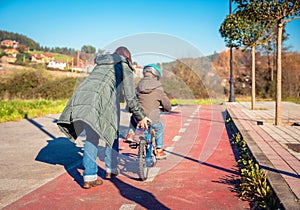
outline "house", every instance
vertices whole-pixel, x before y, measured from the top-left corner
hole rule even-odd
[[[77,65],[73,66],[73,62],[72,65],[71,71],[72,69],[72,71],[76,71],[83,72],[84,71],[83,67],[84,69],[84,63],[82,59],[77,58]]]
[[[4,46],[12,48],[17,48],[19,43],[17,41],[11,40],[4,40],[2,41],[1,42],[1,46]]]
[[[47,66],[47,68],[59,69],[63,70],[67,67],[67,63],[62,61],[54,60],[52,61],[50,61]]]
[[[54,56],[53,58],[52,54],[46,53],[44,54],[32,54],[31,56],[31,60],[32,62],[41,63],[49,63],[49,62],[54,60]]]
[[[19,51],[13,48],[8,48],[4,50],[4,52],[6,55],[16,57],[19,52],[17,52]]]
[[[16,57],[12,56],[2,56],[1,59],[2,63],[15,63],[17,59]]]

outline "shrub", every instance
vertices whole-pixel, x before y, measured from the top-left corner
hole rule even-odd
[[[77,81],[77,78],[66,77],[58,78],[52,76],[44,70],[21,70],[23,71],[16,72],[12,74],[7,78],[5,80],[1,80],[0,85],[0,99],[4,100],[7,99],[60,99],[65,99],[70,97],[73,92],[75,86]]]
[[[242,139],[241,135],[238,132],[232,140],[232,144],[237,148],[238,152],[238,164],[241,174],[241,179],[237,191],[239,195],[243,200],[247,200],[251,202],[252,209],[276,209],[279,205],[276,196],[268,183],[266,174],[264,170],[260,168],[258,163],[256,163],[254,158],[248,148],[246,141]],[[227,123],[231,123],[230,119]]]

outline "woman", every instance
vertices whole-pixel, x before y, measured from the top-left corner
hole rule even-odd
[[[84,183],[83,187],[87,189],[96,186],[100,185],[104,182],[97,178],[97,166],[96,161],[98,149],[99,138],[103,139],[106,143],[107,147],[105,160],[107,177],[113,175],[117,175],[118,133],[120,117],[120,105],[119,100],[121,90],[124,90],[124,94],[127,105],[138,121],[141,127],[147,128],[147,121],[151,121],[146,116],[139,104],[136,97],[135,93],[133,75],[134,68],[132,66],[131,54],[126,47],[120,47],[112,54],[100,55],[95,58],[95,67],[89,76],[78,86],[61,115],[57,123],[60,128],[71,140],[75,141],[78,135],[84,130],[86,131],[86,141],[84,147],[83,162],[84,170],[83,175]]]

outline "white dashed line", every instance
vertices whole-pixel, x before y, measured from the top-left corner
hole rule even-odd
[[[193,120],[191,119],[187,119],[188,122],[191,122]]]
[[[175,137],[171,140],[174,141],[179,141],[181,138],[181,136],[173,136]]]
[[[189,126],[191,124],[189,123],[184,123],[184,126]]]
[[[174,147],[168,147],[164,150],[167,152],[171,152],[173,151]],[[169,154],[167,153],[167,157]]]
[[[150,168],[148,174],[148,178],[144,181],[147,182],[152,182],[156,176],[156,174],[157,176],[160,170],[160,168],[158,167],[152,167],[154,168]]]
[[[138,204],[124,204],[118,209],[121,210],[133,210],[136,206]]]
[[[179,131],[179,133],[184,133],[186,130],[186,128],[181,128]]]

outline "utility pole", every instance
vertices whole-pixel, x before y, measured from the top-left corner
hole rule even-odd
[[[232,48],[230,45],[230,77],[229,81],[230,85],[230,89],[229,102],[235,102],[234,91],[234,82],[233,75],[232,60]],[[229,3],[229,13],[232,14],[232,0],[230,0]]]

